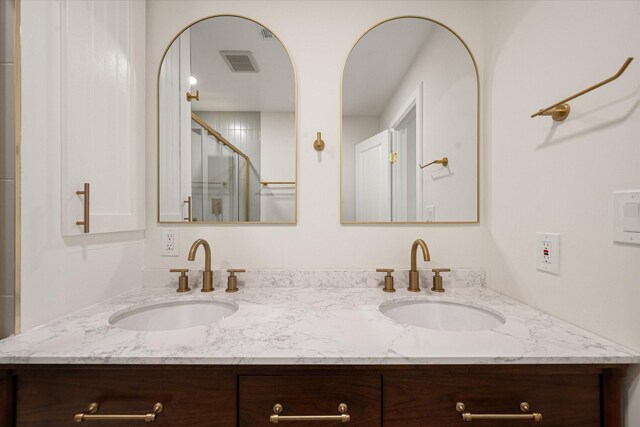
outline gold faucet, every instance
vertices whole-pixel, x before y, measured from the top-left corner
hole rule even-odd
[[[428,248],[425,242],[421,239],[416,239],[412,245],[411,252],[411,267],[409,279],[409,285],[408,290],[411,292],[420,292],[419,281],[419,274],[417,270],[417,263],[416,259],[417,255],[417,249],[419,245],[422,250],[424,261],[430,261],[430,256]]]
[[[188,261],[194,261],[197,250],[199,246],[203,246],[205,253],[205,269],[203,272],[203,286],[200,292],[210,292],[214,290],[213,285],[213,276],[211,268],[211,251],[210,246],[206,240],[202,239],[197,239],[193,244],[190,249],[188,256]]]

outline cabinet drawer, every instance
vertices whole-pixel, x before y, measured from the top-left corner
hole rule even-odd
[[[373,427],[381,425],[381,379],[380,375],[338,376],[241,376],[239,380],[239,418],[241,427],[266,427],[274,425],[269,419],[274,413],[273,409],[276,404],[282,405],[281,416],[319,415],[340,416],[338,407],[341,402],[347,405],[347,413],[350,417],[349,427]],[[342,421],[301,421],[291,422],[282,417],[277,424],[286,425],[290,424],[296,427],[317,427],[341,425]]]
[[[601,427],[600,380],[598,375],[504,375],[486,374],[476,371],[449,374],[411,375],[388,375],[384,377],[384,427],[421,427],[428,426],[441,427],[473,425],[497,427],[551,426],[556,427]],[[521,401],[529,403],[532,412],[543,414],[540,422],[517,420],[473,420],[471,424],[462,419],[462,414],[455,409],[457,401],[465,404],[465,412],[473,414],[524,414],[520,408]]]
[[[158,426],[227,427],[236,425],[236,383],[234,375],[219,375],[196,371],[155,370],[117,369],[111,368],[107,370],[57,371],[32,371],[17,376],[16,423],[18,427],[35,426],[39,427],[78,426],[74,419],[75,414],[86,413],[90,403],[95,402],[99,403],[98,415],[110,415],[114,414],[139,415],[150,414],[155,403],[162,403],[163,409],[152,424],[143,420],[127,421],[85,421],[84,425],[102,425],[122,427],[149,425]]]

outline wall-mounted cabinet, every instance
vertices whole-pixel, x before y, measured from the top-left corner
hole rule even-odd
[[[63,1],[61,6],[61,69],[62,199],[62,234],[66,236],[82,234],[86,230],[76,222],[82,221],[86,196],[75,193],[83,190],[85,183],[89,183],[91,196],[89,206],[90,234],[144,229],[144,184],[145,92],[144,83],[145,61],[145,3],[135,1],[111,2],[87,2]]]

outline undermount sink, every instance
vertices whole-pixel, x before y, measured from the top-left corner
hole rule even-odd
[[[399,301],[382,304],[379,308],[384,315],[400,323],[430,329],[453,331],[475,331],[492,329],[505,323],[505,319],[499,315],[486,309],[458,303],[441,301],[423,300],[412,300],[410,301]]]
[[[138,331],[161,331],[182,329],[197,326],[213,324],[235,313],[238,309],[237,304],[216,301],[190,300],[161,303],[123,310],[111,316],[108,322],[112,325],[124,329]]]

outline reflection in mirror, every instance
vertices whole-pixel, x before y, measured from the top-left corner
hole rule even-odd
[[[284,46],[269,30],[252,20],[233,16],[217,16],[196,22],[178,35],[166,51],[158,74],[158,177],[159,181],[158,222],[247,222],[296,223],[296,144],[295,77],[292,63]]]
[[[342,83],[341,200],[341,219],[343,223],[358,222],[478,222],[478,80],[475,62],[469,50],[457,35],[447,28],[429,19],[409,17],[392,19],[376,26],[364,35],[353,48],[345,66]]]

